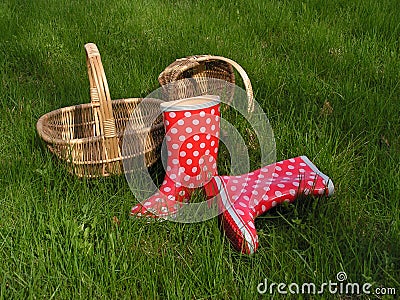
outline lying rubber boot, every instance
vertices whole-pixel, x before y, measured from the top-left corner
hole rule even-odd
[[[273,164],[243,175],[235,176],[215,176],[213,180],[213,186],[209,186],[206,190],[208,197],[217,197],[219,202],[219,207],[221,212],[220,217],[223,230],[235,249],[246,254],[252,254],[258,249],[258,237],[255,225],[255,219],[260,215],[279,204],[283,202],[292,202],[302,195],[325,196],[329,196],[333,194],[334,188],[332,181],[324,174],[305,156],[301,156]]]

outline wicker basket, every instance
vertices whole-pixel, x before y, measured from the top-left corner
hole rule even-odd
[[[248,112],[254,112],[254,96],[250,80],[247,74],[239,64],[232,60],[221,56],[205,55],[194,56],[178,59],[172,63],[159,75],[158,80],[161,85],[168,87],[170,83],[185,79],[191,79],[194,81],[182,81],[182,85],[170,85],[171,89],[166,92],[170,99],[168,100],[173,100],[187,97],[198,96],[199,89],[202,94],[208,94],[214,90],[218,90],[219,86],[209,86],[221,84],[221,81],[206,80],[212,78],[226,81],[235,85],[235,80],[234,67],[241,76],[246,90],[248,101]],[[232,85],[232,89],[229,97],[233,100],[234,85]],[[195,89],[196,95],[193,94]]]
[[[90,85],[90,91],[91,103],[62,108],[43,115],[38,121],[37,130],[41,138],[46,142],[49,149],[61,159],[67,162],[68,169],[79,177],[91,177],[108,176],[112,174],[119,174],[123,172],[121,151],[123,134],[132,112],[136,113],[137,126],[143,137],[144,142],[131,154],[145,154],[145,163],[147,167],[156,162],[160,154],[160,148],[164,135],[164,131],[161,114],[154,123],[145,129],[144,124],[149,124],[148,120],[154,116],[155,111],[159,111],[159,100],[146,99],[145,105],[141,105],[142,110],[134,109],[142,102],[141,98],[122,99],[111,101],[107,82],[99,52],[95,44],[90,43],[85,45],[87,66]]]

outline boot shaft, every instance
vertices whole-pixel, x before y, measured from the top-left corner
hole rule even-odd
[[[206,96],[197,97],[167,102],[161,104],[166,132],[165,138],[167,153],[166,166],[165,166],[167,174],[172,180],[184,179],[180,183],[185,185],[189,182],[190,187],[198,187],[204,185],[205,181],[209,181],[213,176],[217,174],[217,166],[216,164],[218,152],[220,128],[220,111],[219,96]]]

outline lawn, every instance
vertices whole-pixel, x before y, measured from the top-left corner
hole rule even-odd
[[[349,283],[370,283],[375,288],[395,288],[400,295],[400,34],[400,10],[397,1],[386,0],[344,1],[263,1],[259,0],[237,1],[187,1],[134,0],[110,1],[21,1],[3,0],[0,7],[0,299],[136,298],[141,299],[249,299],[272,296],[258,294],[257,286],[262,282],[291,284],[337,282],[336,273],[345,272]],[[147,222],[129,217],[129,211],[135,201],[124,176],[84,181],[70,175],[45,147],[36,132],[36,123],[40,116],[54,109],[89,102],[89,90],[83,45],[93,41],[99,47],[113,100],[128,97],[143,97],[159,87],[157,80],[159,73],[177,58],[198,54],[222,55],[238,62],[248,73],[258,102],[266,113],[274,130],[277,161],[305,154],[326,174],[333,178],[336,193],[332,198],[307,199],[273,209],[256,221],[261,247],[253,256],[239,255],[221,232],[216,218],[200,223]],[[340,298],[346,295],[325,291],[324,298]],[[244,134],[246,124],[232,122]],[[220,174],[229,172],[221,163]]]

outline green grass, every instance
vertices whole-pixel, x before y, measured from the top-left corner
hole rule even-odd
[[[350,282],[370,282],[376,287],[395,287],[400,294],[400,48],[400,10],[396,1],[256,1],[103,1],[18,1],[4,0],[0,7],[0,298],[46,298],[65,299],[76,298],[243,299],[258,298],[257,285],[266,278],[271,282],[299,283],[335,281],[338,271],[346,271]],[[336,195],[328,199],[308,199],[270,212],[257,220],[261,246],[255,255],[248,257],[237,254],[221,234],[216,218],[199,224],[149,223],[141,219],[129,219],[128,212],[135,201],[123,176],[89,181],[71,177],[43,146],[34,127],[40,116],[56,108],[88,102],[89,97],[83,44],[94,41],[99,47],[113,99],[128,97],[143,97],[158,87],[157,75],[176,58],[190,55],[211,53],[228,57],[240,63],[250,76],[257,100],[267,114],[274,129],[278,160],[305,154],[335,182]],[[328,298],[341,296],[323,295]]]

